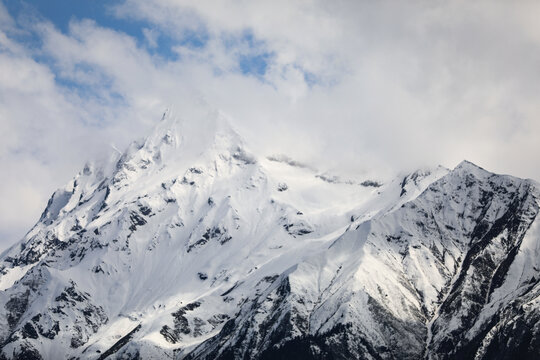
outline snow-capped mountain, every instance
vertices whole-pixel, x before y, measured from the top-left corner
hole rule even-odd
[[[223,114],[210,109],[187,121],[167,112],[149,137],[133,144],[122,154],[114,154],[106,164],[88,164],[71,182],[54,193],[40,219],[27,236],[0,256],[0,324],[1,358],[40,359],[496,359],[540,358],[540,265],[539,184],[533,181],[493,174],[465,161],[452,170],[441,167],[422,169],[385,182],[378,179],[344,179],[319,171],[280,154],[264,158],[251,152]]]

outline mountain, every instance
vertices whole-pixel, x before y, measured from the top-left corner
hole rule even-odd
[[[265,158],[252,153],[222,113],[206,109],[187,122],[167,111],[150,136],[100,164],[88,164],[71,182],[53,194],[39,221],[20,242],[0,255],[0,358],[7,359],[468,359],[540,359],[540,267],[539,184],[533,181],[493,174],[465,160],[451,171],[442,167],[423,169],[386,181],[370,178],[348,179],[322,172],[281,154]]]

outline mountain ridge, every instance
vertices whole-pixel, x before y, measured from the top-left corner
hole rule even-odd
[[[356,182],[336,180],[286,157],[261,158],[250,151],[224,115],[212,109],[202,109],[194,121],[183,121],[168,110],[147,139],[134,143],[102,165],[88,164],[73,180],[53,194],[39,221],[20,242],[0,255],[0,339],[3,358],[176,358],[180,359],[279,358],[294,355],[300,358],[446,359],[451,358],[506,358],[513,352],[533,359],[539,352],[540,243],[537,217],[540,197],[538,182],[493,174],[465,160],[452,170],[441,167],[423,169],[380,183],[367,178]]]

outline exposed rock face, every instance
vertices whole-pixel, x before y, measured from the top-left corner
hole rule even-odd
[[[218,335],[204,343],[188,355],[188,359],[269,358],[286,358],[292,354],[297,358],[353,358],[398,359],[509,358],[518,354],[524,358],[536,358],[539,353],[539,326],[538,243],[537,222],[539,190],[532,182],[491,174],[468,163],[462,163],[458,168],[432,184],[417,198],[405,204],[399,209],[358,225],[336,240],[325,253],[298,264],[296,268],[281,277],[265,292],[244,305],[239,316],[228,323]]]
[[[540,359],[540,258],[539,185],[533,181],[492,174],[466,161],[451,171],[443,168],[424,169],[386,181],[371,178],[344,180],[283,156],[267,158],[252,155],[221,114],[210,111],[202,115],[197,125],[178,121],[168,113],[146,140],[132,144],[125,153],[100,166],[89,165],[64,188],[54,193],[37,225],[17,244],[0,257],[0,359],[163,359],[483,359]]]

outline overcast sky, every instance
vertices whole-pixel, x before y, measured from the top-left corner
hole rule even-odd
[[[0,250],[21,238],[37,220],[52,192],[73,177],[87,160],[99,158],[111,150],[111,145],[121,148],[147,132],[169,105],[180,114],[200,97],[231,116],[253,149],[264,154],[282,153],[329,168],[351,173],[372,169],[388,172],[440,164],[451,168],[465,158],[492,171],[540,180],[540,26],[540,3],[524,1],[346,1],[138,0],[110,1],[100,0],[0,1]]]

